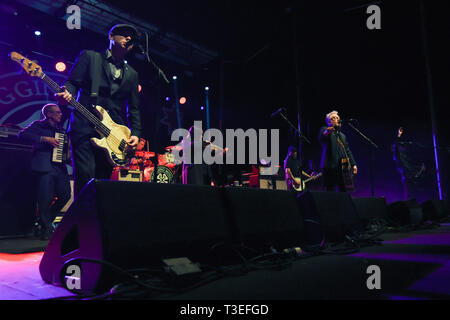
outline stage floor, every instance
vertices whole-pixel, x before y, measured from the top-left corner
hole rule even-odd
[[[356,253],[344,255],[331,254],[299,259],[287,268],[279,270],[264,270],[252,271],[245,275],[220,279],[185,293],[155,299],[174,300],[269,300],[364,299],[402,300],[406,299],[429,300],[450,298],[450,223],[446,223],[435,229],[421,230],[404,233],[387,233],[380,236],[383,240],[382,245],[365,247]],[[33,238],[0,239],[0,300],[37,300],[69,296],[73,294],[62,288],[47,284],[41,279],[38,267],[47,243]],[[381,289],[368,290],[367,279],[371,276],[367,272],[367,268],[372,265],[379,266],[381,273]]]

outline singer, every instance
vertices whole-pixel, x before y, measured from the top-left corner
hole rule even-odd
[[[349,191],[342,171],[341,162],[342,159],[348,159],[351,167],[351,174],[357,175],[358,169],[353,155],[349,147],[346,136],[340,131],[341,127],[341,121],[337,111],[333,111],[327,114],[325,119],[327,126],[321,127],[319,135],[319,142],[321,143],[322,147],[321,168],[323,172],[324,184],[327,191],[334,191],[336,186],[340,192],[345,192]]]
[[[71,71],[66,82],[62,88],[63,92],[55,94],[58,103],[63,106],[68,104],[72,98],[78,96],[78,102],[89,109],[93,105],[99,105],[106,109],[114,122],[121,125],[129,125],[131,132],[131,137],[127,142],[129,148],[136,149],[141,133],[141,127],[140,104],[138,90],[138,74],[131,66],[124,62],[126,56],[131,53],[138,37],[138,30],[133,26],[119,23],[111,28],[108,35],[110,43],[109,48],[101,53],[89,50],[82,51]],[[73,111],[70,119],[69,134],[71,139],[75,179],[74,196],[93,178],[109,179],[113,168],[107,161],[102,150],[94,147],[90,142],[90,138],[99,136],[94,128],[90,126],[88,121],[80,115],[77,111]],[[125,113],[129,119],[124,119]]]

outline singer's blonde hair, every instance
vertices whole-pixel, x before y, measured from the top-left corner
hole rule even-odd
[[[329,124],[330,126],[330,121],[332,120],[330,120],[333,115],[339,115],[338,112],[339,111],[332,111],[326,115],[325,120],[328,126]]]

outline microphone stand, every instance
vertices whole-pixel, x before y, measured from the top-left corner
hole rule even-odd
[[[288,123],[290,127],[294,129],[298,137],[303,139],[309,144],[311,144],[311,142],[300,132],[299,131],[289,120],[283,113],[282,111],[279,113],[284,120]]]
[[[148,35],[145,31],[145,39],[146,37],[145,46],[145,50],[140,43],[138,46],[141,51],[141,54],[143,54],[147,62],[151,64],[158,72],[158,76],[162,76],[166,83],[169,84],[170,82],[167,78],[165,74],[156,64],[149,56],[148,51]]]
[[[373,198],[375,196],[374,185],[374,157],[373,150],[375,149],[379,149],[378,145],[377,145],[370,139],[366,136],[359,130],[349,121],[350,122],[346,122],[349,126],[363,138],[369,145],[369,170],[370,174],[371,194]]]
[[[140,49],[141,53],[145,58],[145,60],[155,68],[158,72],[158,77],[163,77],[164,81],[168,84],[170,83],[165,74],[156,64],[150,57],[148,53],[148,35],[146,31],[145,34],[145,50],[143,47],[139,42],[138,47]],[[157,182],[159,156],[158,157],[159,145],[158,143],[158,147],[155,151],[153,176],[153,180],[150,176],[150,182]]]

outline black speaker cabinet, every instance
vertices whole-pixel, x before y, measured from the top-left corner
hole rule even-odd
[[[377,218],[387,220],[388,218],[388,210],[386,200],[384,197],[379,197],[357,198],[353,197],[352,200],[363,225],[365,226],[372,220]]]
[[[45,283],[62,284],[60,276],[63,265],[74,258],[85,258],[106,261],[124,269],[154,266],[160,266],[162,259],[169,258],[187,257],[194,262],[201,262],[211,247],[218,243],[227,242],[230,235],[229,226],[222,208],[220,194],[212,187],[165,184],[92,180],[81,192],[64,216],[62,221],[51,238],[40,264],[40,273]],[[112,269],[104,265],[90,262],[81,262],[81,291],[86,292],[99,291],[110,288],[113,280],[117,276]]]
[[[34,183],[31,170],[31,149],[27,150],[0,143],[0,233],[0,237],[18,236],[22,236],[31,232],[34,223],[36,219],[36,209],[34,203]]]
[[[413,225],[419,225],[424,221],[424,217],[422,208],[414,198],[413,200],[404,201],[400,201],[394,202],[388,205],[388,212],[390,221],[394,223],[398,226]]]
[[[304,241],[304,231],[303,218],[300,213],[298,205],[296,201],[295,193],[289,191],[265,189],[243,188],[231,188],[222,189],[223,201],[224,208],[229,214],[236,229],[234,230],[235,238],[241,244],[262,251],[268,251],[272,247],[279,250],[300,246]]]
[[[300,210],[304,218],[305,228],[308,244],[319,244],[325,242],[343,242],[346,235],[350,235],[355,231],[362,231],[362,226],[361,221],[358,215],[350,195],[348,193],[326,192],[305,192],[298,195],[297,199]]]
[[[450,213],[450,210],[447,202],[443,200],[429,200],[421,204],[421,206],[423,211],[425,221],[426,220],[437,220],[448,217]]]

